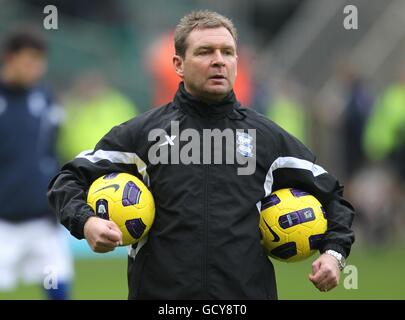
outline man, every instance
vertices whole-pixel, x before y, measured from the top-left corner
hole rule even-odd
[[[49,298],[54,299],[67,299],[69,295],[69,285],[72,275],[72,261],[67,247],[66,236],[61,234],[62,230],[56,223],[56,218],[48,206],[46,195],[47,186],[51,177],[57,173],[58,165],[53,151],[54,137],[60,117],[60,109],[54,103],[48,91],[36,84],[46,71],[46,49],[44,41],[35,34],[28,32],[19,32],[11,35],[5,40],[2,55],[2,66],[0,74],[0,171],[1,178],[0,197],[1,208],[0,213],[0,291],[9,291],[16,287],[20,279],[26,283],[37,283],[44,287]]]
[[[260,201],[274,190],[286,187],[298,187],[311,193],[322,202],[329,216],[329,226],[320,248],[322,254],[314,263],[310,279],[321,291],[328,291],[337,285],[339,278],[339,265],[349,253],[354,238],[350,227],[353,216],[353,208],[341,197],[342,189],[335,179],[314,163],[314,157],[301,143],[266,118],[249,109],[242,108],[237,101],[232,89],[237,74],[236,31],[230,20],[214,12],[202,11],[192,13],[182,18],[175,32],[175,54],[173,60],[175,70],[182,80],[173,102],[145,113],[113,129],[98,143],[93,151],[83,153],[66,165],[58,176],[51,182],[48,195],[50,202],[66,227],[79,239],[85,238],[94,252],[109,252],[121,243],[121,233],[114,223],[98,218],[86,203],[86,190],[97,177],[110,172],[127,172],[138,176],[149,186],[155,199],[156,217],[147,239],[131,247],[128,260],[129,299],[277,299],[274,268],[267,258],[260,243],[259,219]],[[226,144],[221,144],[224,137],[228,139]]]

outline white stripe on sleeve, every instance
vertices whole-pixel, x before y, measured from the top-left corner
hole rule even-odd
[[[272,164],[266,176],[265,183],[264,182],[265,197],[269,196],[272,192],[273,180],[273,173],[275,170],[283,168],[302,169],[311,171],[315,178],[316,177],[328,172],[322,168],[322,167],[313,163],[309,161],[293,157],[278,157]]]
[[[106,160],[114,163],[131,164],[135,164],[139,173],[143,178],[143,182],[148,186],[150,186],[150,182],[148,174],[146,170],[147,166],[145,162],[135,153],[115,151],[111,151],[99,150],[93,153],[93,150],[85,150],[75,157],[78,158],[82,158],[86,159],[91,162],[94,163],[98,162],[102,160]]]

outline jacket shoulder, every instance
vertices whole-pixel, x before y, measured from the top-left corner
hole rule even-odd
[[[246,116],[247,122],[252,125],[256,128],[262,131],[267,135],[270,134],[274,135],[288,133],[273,121],[264,115],[250,108],[241,108],[242,112],[244,112]]]
[[[270,119],[254,110],[248,109],[244,110],[248,123],[250,120],[249,126],[256,128],[259,133],[267,143],[272,143],[272,146],[277,150],[279,155],[285,156],[290,155],[292,156],[301,154],[301,155],[312,159],[312,154],[308,148],[298,139]]]

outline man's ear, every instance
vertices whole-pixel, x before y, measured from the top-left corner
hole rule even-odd
[[[184,62],[182,57],[178,55],[174,55],[173,58],[173,65],[175,69],[176,74],[181,78],[183,78],[184,74],[183,64]]]

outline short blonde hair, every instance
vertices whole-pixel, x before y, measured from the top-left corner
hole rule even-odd
[[[237,41],[237,31],[230,19],[215,12],[207,10],[201,11],[195,11],[188,14],[181,19],[179,23],[176,27],[174,35],[174,39],[175,51],[178,56],[184,57],[187,47],[186,41],[189,34],[195,29],[203,29],[224,27],[231,33],[236,45]]]

